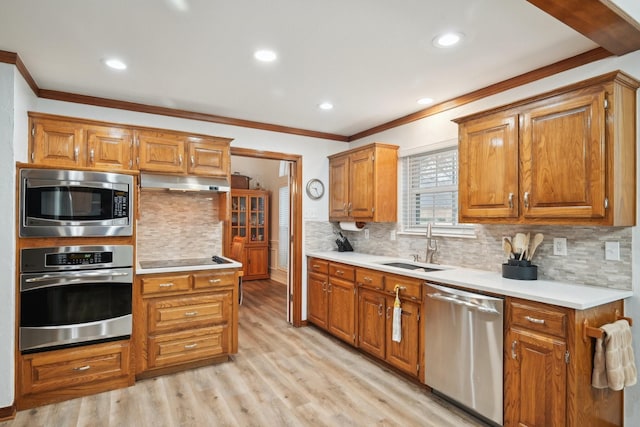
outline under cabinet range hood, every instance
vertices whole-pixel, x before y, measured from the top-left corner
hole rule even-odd
[[[141,188],[154,189],[166,189],[172,191],[198,191],[221,192],[230,192],[230,186],[229,181],[225,178],[186,176],[164,175],[141,173],[140,178]]]

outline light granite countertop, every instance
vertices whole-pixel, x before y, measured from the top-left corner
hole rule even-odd
[[[326,252],[307,252],[305,255],[309,256],[356,266],[423,279],[429,281],[462,287],[470,290],[520,298],[574,309],[583,310],[607,303],[624,299],[633,296],[632,291],[544,280],[517,280],[503,278],[500,273],[452,266],[415,263],[425,267],[437,268],[442,270],[428,272],[408,270],[381,264],[389,262],[413,262],[406,259],[383,256],[371,255],[353,252],[324,251]]]

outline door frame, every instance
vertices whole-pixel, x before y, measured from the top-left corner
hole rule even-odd
[[[292,293],[291,299],[293,303],[292,324],[295,328],[303,325],[302,318],[302,195],[301,191],[302,185],[302,156],[298,155],[267,151],[235,147],[231,147],[230,154],[236,156],[248,157],[261,159],[278,160],[282,160],[291,162],[290,196],[291,216],[293,220],[290,225],[290,235],[293,242],[287,242],[290,248],[293,248],[289,255],[289,270],[288,274],[291,285]],[[227,224],[230,218],[225,218]]]

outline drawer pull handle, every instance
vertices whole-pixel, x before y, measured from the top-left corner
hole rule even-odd
[[[365,276],[363,279],[365,282],[372,283],[373,279],[369,277]]]
[[[168,288],[173,286],[175,284],[171,282],[167,282],[169,283],[163,283],[159,284],[159,287],[162,288]]]
[[[198,344],[197,343],[193,343],[193,344],[184,345],[184,348],[187,349],[192,349],[196,348]]]
[[[378,307],[378,316],[381,317],[383,313],[383,308],[382,304],[379,304]]]
[[[545,320],[543,319],[539,319],[531,317],[527,315],[525,318],[526,320],[532,323],[539,324],[545,324]]]
[[[517,359],[517,355],[516,350],[517,342],[518,341],[514,340],[511,345],[511,355],[512,359]]]
[[[336,270],[336,274],[339,275],[344,275],[344,271],[340,270]]]
[[[90,369],[92,367],[89,365],[83,365],[85,366],[77,367],[73,368],[74,371],[86,371]]]
[[[186,317],[192,317],[197,315],[199,313],[196,311],[191,311],[189,312],[185,312],[184,315]]]
[[[317,264],[313,264],[312,268],[313,267],[314,269],[318,269],[321,267]]]
[[[213,283],[217,283],[221,282],[221,279],[209,279],[209,282],[213,284]]]

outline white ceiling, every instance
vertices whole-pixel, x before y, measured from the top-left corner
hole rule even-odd
[[[595,43],[523,0],[455,0],[439,1],[417,0],[172,0],[3,0],[0,6],[0,50],[17,52],[40,88],[243,119],[348,136],[425,108],[416,103],[418,98],[429,96],[440,102],[598,47]],[[466,36],[462,45],[446,51],[432,46],[432,38],[447,30],[461,31]],[[252,55],[257,48],[273,48],[280,57],[272,64],[257,63]],[[119,72],[108,69],[100,62],[111,55],[128,63],[128,70]],[[332,111],[321,111],[316,106],[327,99],[336,105]]]

